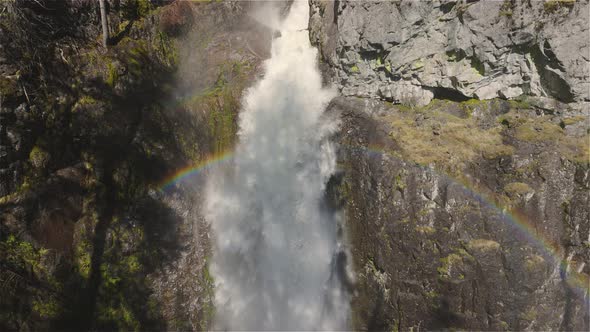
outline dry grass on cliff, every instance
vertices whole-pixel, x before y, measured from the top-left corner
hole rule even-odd
[[[582,116],[568,117],[561,120],[561,124],[558,124],[556,120],[548,116],[532,117],[527,117],[515,111],[512,111],[500,117],[499,121],[505,123],[514,133],[514,137],[522,142],[552,146],[566,158],[574,162],[581,163],[589,163],[590,159],[590,136],[587,128],[585,134],[581,136],[568,135],[564,129],[567,126],[579,124],[586,119]]]
[[[402,157],[423,165],[433,164],[437,167],[455,174],[460,174],[468,164],[479,158],[492,159],[513,154],[524,145],[546,146],[560,152],[566,159],[579,163],[588,163],[590,159],[590,137],[587,131],[582,136],[569,134],[563,129],[570,125],[578,125],[584,120],[579,117],[571,117],[560,120],[549,116],[538,116],[514,109],[503,115],[491,118],[491,125],[482,126],[481,119],[472,115],[470,110],[474,107],[478,107],[487,112],[494,106],[485,101],[477,101],[477,104],[473,102],[455,103],[434,102],[422,108],[412,110],[396,107],[388,118],[391,126],[390,137],[400,146]]]
[[[500,124],[489,129],[482,129],[478,127],[474,119],[470,117],[462,118],[446,113],[438,111],[433,111],[427,113],[401,112],[392,116],[391,123],[392,128],[390,135],[400,146],[405,157],[420,164],[435,164],[451,171],[461,171],[466,163],[480,157],[491,159],[504,155],[509,155],[514,152],[514,148],[503,143],[501,133],[503,128]]]

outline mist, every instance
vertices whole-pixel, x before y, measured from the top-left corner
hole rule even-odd
[[[232,164],[209,176],[206,192],[206,218],[210,222],[213,236],[213,255],[210,270],[215,282],[215,329],[246,330],[347,330],[348,312],[348,296],[337,276],[336,259],[343,248],[338,235],[338,221],[336,214],[324,208],[323,202],[326,183],[335,170],[335,150],[329,138],[337,128],[337,123],[321,116],[327,104],[335,95],[335,91],[323,87],[317,64],[317,50],[310,45],[307,29],[309,10],[307,1],[295,1],[286,17],[281,20],[277,9],[257,10],[253,15],[279,31],[281,35],[273,40],[270,58],[264,64],[264,77],[245,93],[239,120],[239,138]]]

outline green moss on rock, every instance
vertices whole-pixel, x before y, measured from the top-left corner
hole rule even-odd
[[[475,260],[473,256],[468,253],[465,249],[461,248],[456,248],[452,253],[444,257],[439,259],[441,265],[437,269],[439,279],[445,281],[460,281],[465,279],[465,271],[468,265],[472,264]]]
[[[546,0],[544,3],[544,10],[549,13],[555,12],[556,11],[560,8],[564,7],[568,8],[572,8],[575,4],[576,0]]]
[[[23,268],[27,270],[30,270],[37,275],[42,275],[47,273],[47,268],[44,263],[44,257],[48,254],[48,250],[43,248],[37,248],[31,243],[27,241],[19,239],[13,235],[9,235],[6,240],[0,243],[0,247],[2,250],[2,254],[0,258],[5,261],[14,266]]]
[[[0,76],[0,96],[3,98],[16,94],[18,90],[18,86],[16,81],[17,80],[8,78],[9,77]]]
[[[202,295],[205,299],[202,307],[201,318],[199,322],[199,329],[203,331],[209,330],[212,322],[215,315],[215,309],[213,301],[214,299],[214,280],[209,270],[209,265],[207,261],[203,266],[202,275],[203,276],[202,283]]]
[[[419,233],[427,235],[431,235],[435,233],[436,231],[437,230],[433,227],[429,226],[417,226],[416,225],[415,230]]]
[[[509,104],[512,109],[529,109],[531,108],[531,104],[529,102],[526,98],[527,97],[523,97],[518,99],[508,101]]]
[[[114,87],[118,78],[118,75],[116,67],[113,63],[109,61],[109,62],[106,63],[106,72],[107,70],[106,76],[105,83],[111,87]]]
[[[47,300],[35,299],[32,304],[32,310],[43,319],[49,319],[56,318],[61,312],[63,308],[61,304],[55,299],[55,298],[51,297]]]
[[[47,165],[49,162],[50,158],[50,154],[44,149],[39,146],[34,146],[32,150],[30,151],[29,156],[29,161],[35,168],[40,169],[44,169]]]
[[[395,189],[403,192],[406,187],[406,184],[402,176],[402,173],[398,173],[395,178],[395,184],[394,182]]]
[[[121,16],[126,20],[136,20],[145,17],[153,10],[153,6],[149,0],[126,0],[121,7]]]
[[[441,266],[438,267],[437,270],[439,274],[439,278],[444,279],[450,279],[452,274],[452,270],[459,268],[463,266],[463,259],[459,254],[453,253],[440,259]]]
[[[583,116],[577,116],[564,118],[561,123],[561,124],[563,127],[575,124],[586,120],[587,118],[588,117],[581,115]]]
[[[78,104],[83,105],[92,105],[97,103],[97,100],[92,97],[87,95],[84,95],[78,99]]]

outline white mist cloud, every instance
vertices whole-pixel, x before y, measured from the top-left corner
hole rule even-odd
[[[281,22],[280,16],[281,8],[283,4],[278,2],[274,2],[266,2],[256,3],[252,10],[250,11],[249,16],[253,18],[256,21],[272,30],[279,30]]]
[[[211,270],[216,282],[216,329],[245,330],[342,330],[347,328],[349,298],[335,275],[335,259],[340,248],[335,217],[321,208],[326,182],[335,169],[335,151],[328,139],[337,126],[321,117],[327,104],[335,95],[335,91],[322,88],[321,77],[317,67],[317,50],[311,47],[307,30],[309,10],[307,1],[295,1],[287,17],[281,23],[275,11],[276,19],[266,17],[265,22],[273,22],[282,35],[273,41],[271,58],[265,62],[265,76],[244,96],[244,108],[240,115],[239,139],[232,167],[210,177],[207,188],[206,213],[214,234],[214,250]]]

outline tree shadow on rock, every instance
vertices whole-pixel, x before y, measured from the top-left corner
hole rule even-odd
[[[464,320],[456,313],[452,310],[450,304],[447,299],[443,297],[440,301],[439,305],[433,314],[430,328],[436,330],[441,330],[451,328],[459,328],[464,325]]]

